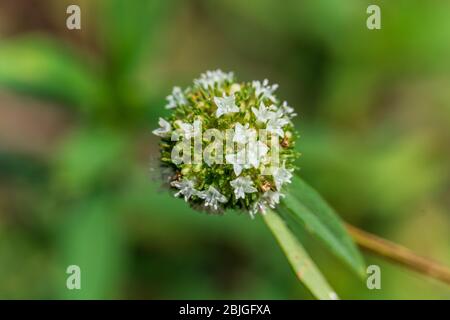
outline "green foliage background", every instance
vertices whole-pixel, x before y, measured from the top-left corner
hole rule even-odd
[[[217,68],[234,71],[241,80],[268,79],[281,85],[277,95],[288,100],[300,116],[296,124],[302,136],[299,143],[301,175],[324,196],[345,220],[450,265],[450,58],[450,3],[414,0],[377,1],[295,0],[146,1],[142,0],[46,1],[5,0],[0,3],[0,298],[242,298],[312,298],[298,282],[262,219],[250,220],[247,216],[230,213],[220,217],[196,213],[161,189],[148,170],[157,150],[157,139],[150,134],[160,116],[166,115],[164,99],[174,85],[186,86],[203,71]],[[371,291],[340,262],[305,233],[303,242],[341,298],[370,299],[450,298],[448,287],[366,255],[367,264],[380,264],[382,272],[382,289]],[[70,4],[79,4],[82,11],[82,31],[70,31],[65,28],[66,8]],[[370,31],[365,27],[367,5],[377,3],[382,9],[382,30]],[[69,264],[78,264],[82,271],[82,291],[66,290],[66,269]]]

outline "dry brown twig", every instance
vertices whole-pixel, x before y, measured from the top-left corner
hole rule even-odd
[[[442,264],[418,255],[409,249],[397,244],[367,232],[360,229],[349,224],[346,224],[347,229],[350,234],[356,243],[363,249],[401,265],[422,274],[436,279],[448,284],[450,284],[450,269]]]

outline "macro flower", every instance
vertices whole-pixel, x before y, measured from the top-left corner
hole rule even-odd
[[[217,211],[218,209],[219,203],[226,203],[228,199],[223,195],[215,188],[213,186],[209,186],[209,188],[205,191],[199,192],[198,195],[200,198],[205,200],[205,207],[211,207],[215,210]]]
[[[248,142],[249,135],[250,135],[249,131],[249,126],[248,122],[245,126],[241,125],[238,121],[238,123],[236,123],[235,128],[233,139],[233,141],[237,143],[244,144]]]
[[[280,203],[280,199],[284,197],[285,195],[277,191],[273,191],[269,190],[269,191],[265,192],[262,196],[252,207],[249,212],[252,218],[258,213],[264,213],[267,209],[268,207],[274,209]]]
[[[232,208],[246,212],[252,217],[259,213],[264,214],[267,210],[276,208],[283,196],[283,191],[291,180],[298,154],[295,150],[296,134],[292,119],[296,115],[293,108],[285,102],[280,103],[275,94],[278,85],[269,83],[267,79],[263,81],[238,82],[232,72],[214,71],[206,71],[193,81],[193,85],[183,89],[176,86],[168,97],[168,108],[172,110],[168,118],[158,120],[160,127],[152,132],[160,138],[160,159],[163,177],[176,197],[181,197],[194,208],[213,213],[220,213]]]
[[[259,200],[253,204],[249,211],[249,213],[252,219],[256,216],[255,215],[259,213],[264,214],[267,209],[267,206],[265,201],[261,199],[262,200]]]
[[[263,123],[265,123],[270,119],[273,117],[273,112],[268,109],[270,108],[266,108],[266,107],[263,102],[261,102],[259,108],[252,107],[252,110],[255,115],[257,120]]]
[[[275,208],[277,204],[279,204],[281,198],[285,195],[277,191],[273,191],[269,190],[270,191],[265,192],[263,196],[263,199],[269,207],[274,208]]]
[[[285,168],[285,164],[284,162],[282,167],[275,167],[273,170],[272,176],[273,176],[276,187],[277,190],[281,190],[283,184],[287,183],[291,183],[292,173],[292,169],[287,169]]]
[[[249,165],[255,167],[253,168],[258,168],[261,162],[263,162],[269,150],[269,147],[264,143],[260,141],[257,142],[253,144],[248,144],[247,155],[247,161]]]
[[[183,195],[186,202],[188,201],[191,196],[197,194],[197,190],[194,187],[194,180],[185,179],[181,181],[172,181],[170,185],[180,190],[174,194],[177,198],[180,194]]]
[[[159,122],[158,123],[160,126],[161,127],[152,131],[155,135],[162,137],[168,136],[171,132],[172,128],[171,129],[171,124],[164,119],[163,118],[159,118]]]
[[[260,99],[264,99],[266,98],[274,102],[277,100],[273,94],[274,92],[278,87],[278,84],[269,85],[268,79],[264,79],[263,82],[258,81],[254,81],[253,80],[252,85],[255,90],[255,92],[256,96],[262,98]]]
[[[243,149],[234,154],[228,154],[225,156],[226,160],[226,162],[232,165],[235,175],[238,176],[240,175],[243,169],[247,169],[251,166],[245,162],[246,154],[246,149]]]
[[[185,139],[190,139],[194,136],[195,132],[194,127],[192,124],[182,122],[178,122],[180,123],[178,124],[182,132],[181,135]]]
[[[245,193],[252,193],[257,192],[257,189],[253,186],[253,182],[250,177],[243,177],[241,176],[230,182],[230,185],[233,187],[236,198],[237,199],[241,199],[239,198],[245,199]]]
[[[224,95],[223,98],[218,97],[214,97],[214,101],[217,106],[216,115],[216,117],[220,117],[222,115],[232,113],[239,112],[239,108],[236,106],[235,101],[235,97],[234,95],[228,96]]]
[[[174,87],[172,91],[172,94],[166,97],[166,98],[168,102],[165,107],[167,109],[171,109],[175,108],[180,105],[183,105],[187,103],[187,101],[183,93],[179,87]]]
[[[282,111],[283,109],[284,114],[285,114],[290,118],[292,118],[298,115],[295,112],[294,108],[290,107],[287,102],[288,101],[283,101],[283,102],[281,106]]]
[[[204,89],[212,88],[216,85],[222,85],[225,81],[230,82],[231,82],[233,78],[233,74],[232,72],[226,73],[223,72],[219,69],[218,69],[214,71],[208,71],[202,74],[201,74],[200,78],[194,80],[194,84],[203,88]]]
[[[271,118],[268,122],[266,128],[269,133],[272,133],[277,135],[281,137],[285,136],[284,135],[283,127],[290,122],[284,118]]]
[[[281,137],[285,136],[284,135],[283,127],[290,123],[289,117],[288,119],[285,115],[285,114],[281,108],[277,110],[269,112],[269,120],[268,120],[266,128],[268,132],[275,134]]]

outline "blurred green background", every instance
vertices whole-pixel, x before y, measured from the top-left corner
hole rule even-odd
[[[151,135],[159,116],[167,115],[164,99],[174,85],[186,86],[203,71],[219,68],[234,72],[240,80],[268,79],[280,85],[278,96],[289,101],[299,114],[297,126],[302,136],[298,146],[303,155],[299,161],[302,176],[325,196],[345,220],[450,266],[450,2],[410,0],[381,1],[349,0],[251,0],[134,1],[116,0],[0,0],[0,298],[55,299],[74,298],[183,298],[312,299],[298,281],[263,221],[232,213],[221,216],[210,216],[192,211],[182,200],[174,199],[152,176],[149,165],[157,155],[157,138]],[[321,246],[305,235],[304,242],[342,299],[450,299],[450,288],[366,254],[366,263],[381,265],[382,290],[371,290]],[[382,29],[371,31],[366,28],[366,8],[370,3],[381,6]],[[81,290],[67,290],[65,268],[73,263],[81,267]],[[66,29],[67,5],[80,5],[82,30]]]

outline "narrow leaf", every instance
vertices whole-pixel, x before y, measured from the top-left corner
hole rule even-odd
[[[264,220],[275,237],[288,259],[297,277],[311,292],[316,298],[323,300],[337,299],[337,295],[328,283],[302,246],[291,232],[280,216],[276,212],[268,211],[264,216]]]
[[[120,216],[114,210],[114,206],[108,197],[104,199],[88,200],[75,207],[63,224],[61,232],[59,257],[64,271],[70,265],[77,265],[81,271],[81,290],[68,290],[63,281],[60,287],[59,298],[68,299],[112,299],[119,296],[123,272],[124,250],[124,240],[120,227]]]
[[[6,87],[13,90],[59,102],[91,112],[93,107],[97,105],[105,99],[103,82],[86,62],[86,57],[74,53],[75,49],[69,49],[63,43],[57,42],[41,36],[26,36],[26,37],[5,41],[0,46],[0,86]]]
[[[150,53],[161,32],[161,22],[167,11],[166,9],[172,5],[171,1],[143,0],[134,1],[120,0],[105,0],[100,2],[100,9],[102,13],[100,18],[99,30],[103,48],[110,67],[112,71],[117,72],[114,76],[121,76],[132,67],[134,67],[143,53]]]
[[[319,194],[311,187],[298,177],[294,177],[292,187],[287,195],[283,200],[282,204],[287,210],[293,219],[291,220],[301,224],[305,229],[318,238],[339,258],[351,267],[358,275],[365,276],[365,269],[364,262],[356,246],[347,232],[341,219]]]

